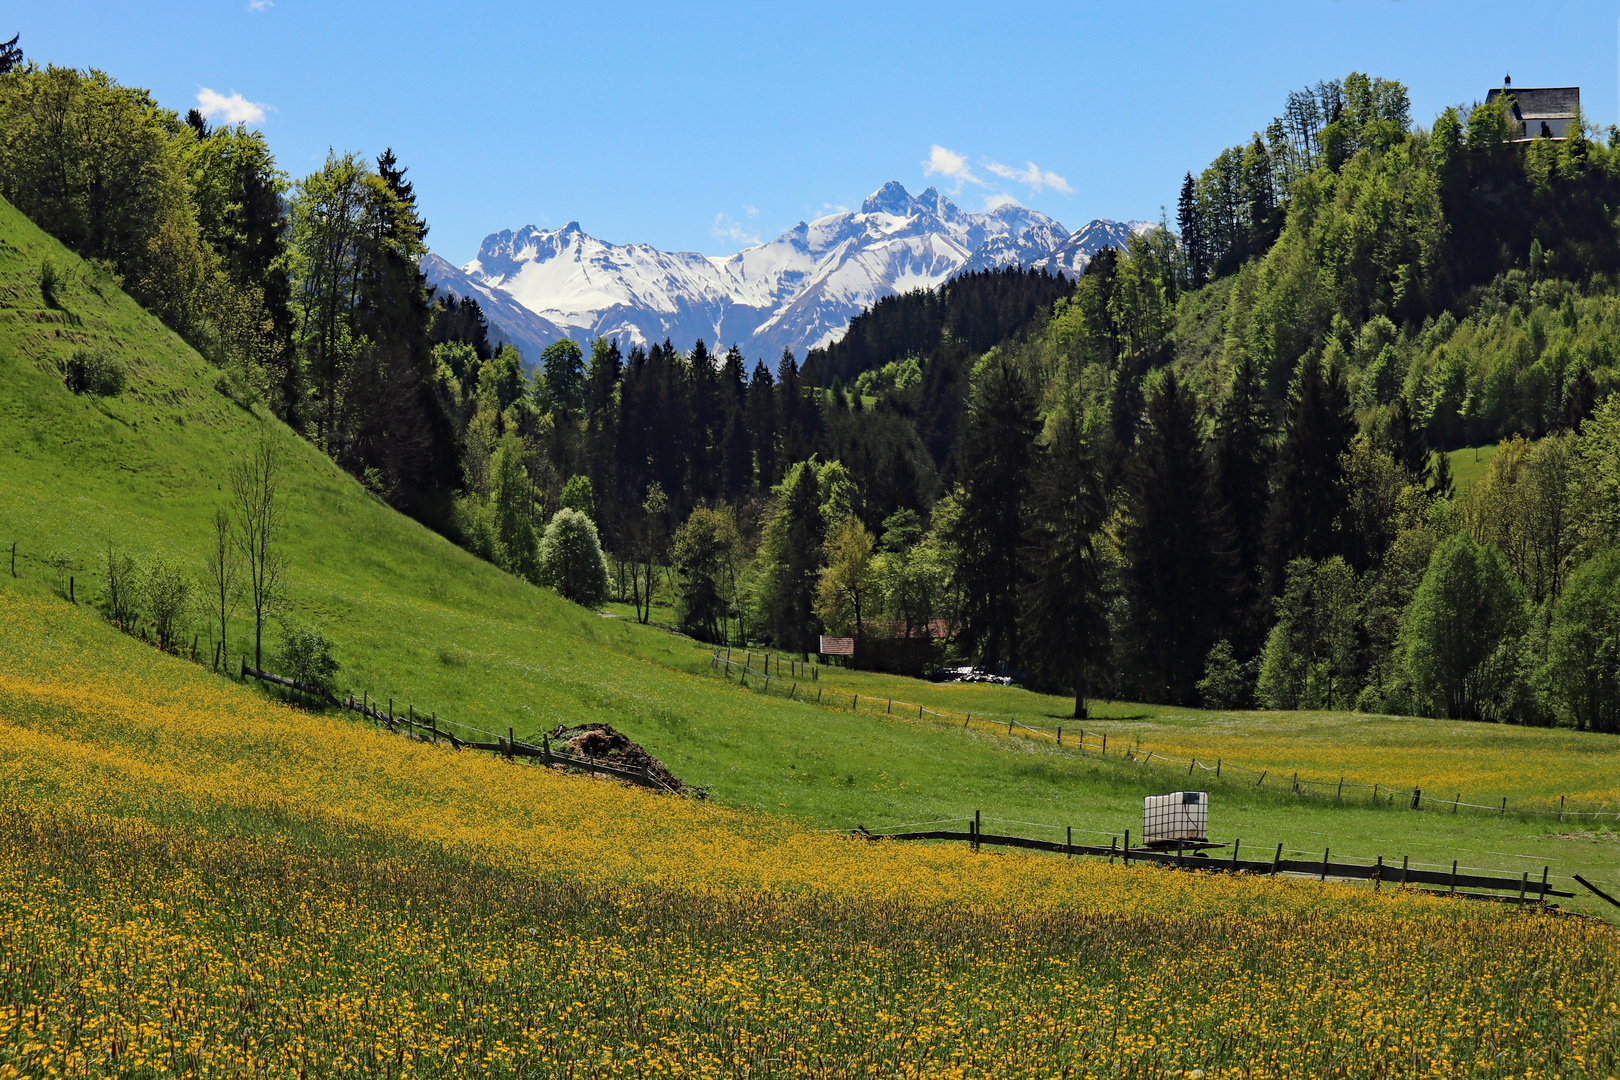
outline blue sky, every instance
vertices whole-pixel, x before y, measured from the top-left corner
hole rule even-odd
[[[555,228],[573,219],[604,240],[724,255],[837,207],[851,207],[890,178],[916,192],[933,183],[971,210],[1008,196],[1076,228],[1093,217],[1154,218],[1175,200],[1180,177],[1269,121],[1290,89],[1355,70],[1400,79],[1410,88],[1415,119],[1426,124],[1445,105],[1472,102],[1509,72],[1517,85],[1581,85],[1588,118],[1605,126],[1617,120],[1617,5],[1577,2],[1495,4],[1308,0],[1274,3],[1072,0],[1068,3],[698,4],[321,2],[306,0],[173,0],[160,4],[54,2],[10,4],[0,15],[0,39],[20,30],[25,53],[42,63],[101,68],[182,111],[204,98],[215,109],[263,107],[262,125],[283,168],[295,178],[317,167],[329,148],[374,154],[391,145],[414,177],[435,250],[459,264],[471,258],[485,233],[532,223]]]

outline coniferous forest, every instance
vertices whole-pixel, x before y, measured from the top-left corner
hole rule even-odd
[[[132,294],[218,368],[217,389],[244,407],[272,410],[381,498],[506,569],[591,605],[611,596],[705,641],[812,653],[821,634],[856,638],[855,663],[918,672],[963,662],[1085,699],[1111,697],[1227,708],[1327,708],[1620,730],[1620,134],[1572,123],[1569,138],[1512,142],[1502,101],[1415,122],[1400,83],[1356,73],[1289,94],[1278,116],[1183,180],[1173,218],[1095,256],[1077,280],[1010,267],[879,301],[837,341],[804,356],[748,357],[731,342],[559,341],[533,357],[499,344],[474,300],[433,295],[418,268],[428,234],[406,166],[391,152],[334,154],[310,176],[288,178],[259,132],[180,115],[100,72],[42,67],[11,52],[0,58],[0,194]],[[1487,474],[1458,490],[1445,451],[1500,443]],[[600,573],[578,572],[580,546],[602,552]]]

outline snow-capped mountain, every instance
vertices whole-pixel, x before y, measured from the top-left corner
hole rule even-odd
[[[964,211],[932,187],[915,197],[892,181],[866,199],[859,211],[838,213],[800,224],[769,242],[720,259],[691,252],[665,252],[643,244],[616,245],[588,236],[576,221],[552,231],[529,226],[486,236],[476,259],[459,269],[433,254],[423,260],[428,281],[450,293],[477,297],[491,325],[533,359],[546,344],[566,336],[585,343],[599,336],[618,337],[626,346],[670,339],[684,349],[701,337],[713,347],[741,346],[747,356],[773,363],[784,347],[801,356],[808,349],[838,339],[853,316],[887,294],[936,286],[958,273],[1013,265],[1042,266],[1060,273],[1077,274],[1094,252],[1107,244],[1122,245],[1138,222],[1094,221],[1074,235],[1045,214],[1009,202],[981,214]]]

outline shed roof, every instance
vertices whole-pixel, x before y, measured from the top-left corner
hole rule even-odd
[[[1487,94],[1487,103],[1495,102],[1505,95],[1512,99],[1515,118],[1521,120],[1559,119],[1572,117],[1580,104],[1580,87],[1538,88],[1514,88],[1492,89]]]

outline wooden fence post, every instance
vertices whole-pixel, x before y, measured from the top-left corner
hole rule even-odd
[[[506,748],[506,756],[508,760],[512,759],[514,752],[515,737],[513,728],[509,726]]]
[[[1380,891],[1381,882],[1383,870],[1383,855],[1377,856],[1377,863],[1375,869],[1374,878],[1375,892]]]
[[[1232,854],[1232,867],[1235,872],[1239,861],[1238,857],[1241,840],[1240,838],[1234,838]]]
[[[1454,815],[1457,814],[1460,801],[1460,793],[1457,793],[1454,798],[1454,807],[1453,811]]]
[[[1130,857],[1130,831],[1127,827],[1124,834],[1123,849],[1123,865],[1128,866]]]
[[[1421,809],[1421,788],[1414,787],[1411,805],[1411,809],[1415,811]]]
[[[1525,870],[1521,876],[1521,880],[1518,897],[1520,904],[1523,904],[1528,884],[1528,874]]]
[[[1062,732],[1063,730],[1061,724],[1057,728],[1057,745],[1060,746],[1062,745]]]
[[[1257,782],[1257,788],[1263,785],[1263,782],[1267,775],[1267,770],[1263,770],[1261,775]]]
[[[1072,831],[1072,826],[1068,826],[1066,843],[1067,849],[1067,858],[1072,859],[1073,854]]]
[[[1292,791],[1297,794],[1299,791],[1298,774],[1297,771],[1293,774],[1292,785]]]
[[[971,721],[971,714],[967,714],[964,723],[964,729],[968,727],[968,726]]]
[[[976,808],[974,817],[973,830],[974,839],[973,844],[973,850],[979,850],[980,842],[980,838],[982,834],[981,811]]]
[[[1449,891],[1455,894],[1458,861],[1454,859],[1451,874],[1451,878]]]
[[[1218,757],[1216,769],[1217,778],[1219,778],[1221,775],[1222,760]]]
[[[1505,816],[1505,810],[1507,799],[1506,797],[1503,797],[1500,812],[1501,816]]]
[[[1106,757],[1106,750],[1107,738],[1106,733],[1103,733],[1102,738],[1102,744],[1100,756]]]
[[[1281,859],[1283,850],[1283,844],[1279,841],[1277,848],[1272,867],[1271,873],[1273,877],[1279,872]]]
[[[1558,820],[1561,822],[1564,810],[1565,802],[1565,796],[1561,795],[1560,800],[1560,804],[1558,814]]]
[[[70,603],[77,605],[76,604],[75,581],[74,576],[70,574]]]
[[[1110,845],[1109,864],[1113,863],[1118,842],[1118,837],[1110,837]]]
[[[1328,872],[1329,864],[1329,849],[1325,847],[1324,852],[1323,869],[1319,880],[1325,881]]]
[[[1403,889],[1407,880],[1409,860],[1409,856],[1403,855],[1402,869],[1400,883]]]

